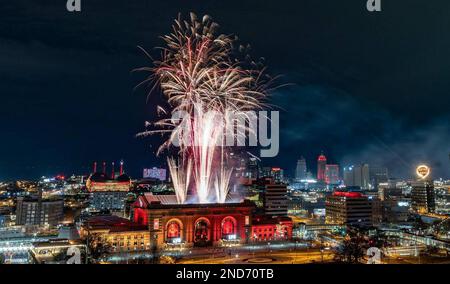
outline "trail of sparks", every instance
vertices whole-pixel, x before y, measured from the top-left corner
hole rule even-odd
[[[177,201],[179,204],[183,204],[186,202],[189,183],[190,185],[190,180],[192,168],[192,161],[190,158],[185,166],[181,160],[178,165],[174,158],[168,158],[167,160],[169,167],[170,173],[175,190]]]
[[[245,111],[262,108],[266,92],[264,85],[260,83],[261,73],[255,70],[242,68],[239,61],[232,58],[234,38],[226,35],[216,35],[217,24],[213,22],[209,16],[205,16],[199,21],[195,14],[191,13],[190,21],[182,20],[180,16],[175,22],[172,33],[162,37],[166,46],[161,48],[162,52],[161,59],[153,62],[156,67],[146,67],[135,69],[139,71],[150,71],[151,75],[140,84],[155,83],[154,87],[160,87],[167,99],[168,110],[158,105],[158,113],[173,114],[180,112],[189,114],[179,119],[165,118],[151,124],[158,128],[142,134],[169,133],[169,138],[158,148],[158,154],[172,145],[181,138],[179,157],[187,157],[187,162],[176,163],[174,158],[169,158],[168,163],[178,202],[185,203],[192,174],[199,203],[216,202],[224,203],[227,197],[232,169],[227,167],[224,158],[225,147],[222,136],[231,125],[232,129],[235,121],[229,119],[229,113],[244,115]],[[239,129],[233,132],[234,137],[245,135],[246,130],[251,133],[255,129]],[[215,193],[215,198],[211,198],[211,192]]]

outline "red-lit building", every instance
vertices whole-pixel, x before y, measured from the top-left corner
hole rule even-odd
[[[334,193],[326,198],[326,223],[331,224],[346,225],[360,225],[369,226],[374,223],[374,210],[372,202],[368,197],[359,192],[353,192],[335,191]]]
[[[147,225],[150,231],[151,239],[155,240],[154,245],[158,248],[181,245],[186,246],[221,246],[273,239],[292,239],[292,221],[288,218],[260,218],[254,222],[253,214],[255,207],[254,203],[247,200],[238,203],[210,204],[176,204],[176,199],[174,195],[158,195],[146,194],[137,198],[133,206],[134,210],[133,219],[135,223]],[[261,239],[258,233],[261,229]],[[266,231],[266,237],[263,236]]]
[[[129,192],[131,185],[131,180],[123,171],[123,162],[121,162],[119,176],[118,174],[117,178],[114,170],[114,163],[112,163],[111,175],[109,177],[106,172],[106,163],[103,163],[103,172],[97,172],[97,165],[98,164],[94,163],[94,170],[87,180],[86,185],[87,189],[91,192],[99,192],[118,191],[122,191]]]
[[[104,161],[102,172],[97,172],[97,163],[94,163],[94,171],[89,177],[86,182],[86,187],[91,194],[90,203],[90,209],[97,211],[107,210],[118,211],[123,211],[125,204],[125,200],[131,187],[131,178],[123,172],[123,162],[120,163],[120,171],[117,176],[114,170],[114,163],[112,163],[111,174],[107,176],[106,169],[106,164]]]
[[[266,216],[254,216],[251,229],[251,241],[273,241],[288,240],[292,238],[293,222],[289,217],[285,217],[269,218]]]
[[[326,168],[327,160],[324,154],[323,153],[318,157],[317,164],[317,178],[318,182],[326,183],[326,178],[325,174]]]

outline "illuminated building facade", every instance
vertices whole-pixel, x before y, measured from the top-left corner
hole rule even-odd
[[[317,178],[318,182],[326,183],[326,178],[325,174],[326,168],[327,160],[324,154],[323,153],[318,157],[317,162]]]
[[[276,167],[263,167],[262,170],[261,175],[260,175],[262,178],[267,177],[269,177],[273,179],[274,181],[279,182],[283,182],[284,180],[284,171],[282,168]]]
[[[287,216],[288,206],[287,188],[286,184],[270,182],[264,185],[263,198],[263,203],[265,215],[270,216]]]
[[[378,195],[379,199],[383,201],[388,200],[400,200],[404,198],[402,188],[396,186],[396,185],[395,181],[392,181],[384,183],[379,183],[378,186]]]
[[[54,226],[58,225],[60,221],[64,220],[64,201],[60,199],[42,199],[41,192],[37,198],[25,197],[17,197],[16,214],[16,225],[25,225],[29,226],[36,225],[45,225]]]
[[[245,177],[247,177],[251,179],[257,179],[259,176],[260,168],[260,164],[261,160],[258,157],[254,156],[250,156],[247,162],[247,166],[245,168]]]
[[[130,178],[126,175],[121,175],[114,179],[108,178],[105,174],[101,173],[95,173],[89,177],[86,184],[87,188],[90,192],[97,192],[120,191],[127,192],[130,190],[131,182]]]
[[[148,226],[152,240],[155,240],[154,245],[159,248],[163,248],[180,245],[187,246],[212,246],[241,243],[249,241],[252,218],[252,212],[254,205],[252,202],[246,201],[240,203],[210,204],[176,204],[175,197],[170,195],[162,196],[147,194],[140,196],[133,205],[134,209],[133,219],[135,223]]]
[[[125,199],[131,187],[131,180],[123,171],[123,162],[121,162],[119,175],[116,177],[114,170],[114,162],[112,166],[111,176],[106,175],[106,163],[103,163],[103,172],[96,172],[97,168],[96,162],[94,164],[94,173],[89,176],[86,183],[87,188],[91,194],[90,207],[93,210],[122,210],[125,205]]]
[[[348,187],[359,187],[362,189],[370,189],[370,185],[369,166],[368,164],[362,164],[360,165],[350,166],[344,168],[344,184]]]
[[[293,227],[293,223],[291,219],[287,217],[267,218],[267,216],[255,216],[253,219],[253,223],[251,229],[251,241],[275,241],[288,240],[292,238]]]
[[[276,240],[292,239],[292,220],[287,217],[275,217],[267,216],[253,217],[255,207],[254,203],[247,200],[238,203],[212,204],[176,204],[175,197],[171,195],[162,196],[147,194],[139,197],[133,205],[134,209],[133,219],[135,223],[148,226],[155,247],[161,249],[198,246],[228,246],[255,241]]]
[[[408,221],[409,215],[409,207],[407,202],[404,202],[393,199],[388,199],[383,201],[382,202],[382,217],[384,222],[396,224],[401,223],[405,223]]]
[[[373,224],[373,211],[372,202],[365,196],[358,192],[349,192],[335,191],[334,193],[326,198],[326,223],[331,224],[336,224],[341,225],[345,224],[352,225],[364,225],[368,226]]]
[[[86,240],[87,238],[91,242],[105,244],[109,247],[111,252],[128,252],[145,251],[150,249],[150,233],[147,226],[134,223],[129,220],[115,216],[96,216],[90,218],[83,223],[80,232],[81,237]]]
[[[153,167],[154,168],[144,169],[143,172],[143,178],[145,179],[147,178],[154,179],[162,181],[165,181],[167,177],[167,171],[166,169]]]
[[[307,166],[305,158],[301,157],[301,159],[297,161],[297,163],[295,175],[295,179],[298,181],[305,180],[307,177]]]
[[[387,183],[389,179],[388,173],[388,169],[386,167],[374,166],[371,165],[369,169],[369,176],[370,182],[376,190],[377,189],[378,189],[379,184],[382,183]]]
[[[234,169],[232,174],[234,178],[240,179],[242,178],[249,179],[257,179],[260,174],[260,162],[261,162],[260,158],[256,156],[249,152],[241,150],[236,150],[227,154],[227,164]]]
[[[419,180],[412,183],[411,200],[412,209],[418,213],[435,213],[435,193],[433,181],[429,180]]]

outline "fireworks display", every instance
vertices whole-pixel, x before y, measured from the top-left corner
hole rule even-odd
[[[177,197],[178,203],[185,203],[188,190],[192,188],[200,203],[215,202],[224,203],[228,194],[233,169],[227,166],[227,153],[231,146],[225,143],[224,134],[231,134],[234,139],[256,130],[245,126],[236,126],[236,119],[246,118],[246,111],[260,109],[264,106],[263,102],[267,95],[261,69],[254,67],[245,67],[243,61],[237,59],[234,36],[216,35],[217,25],[208,15],[199,20],[192,12],[189,20],[184,20],[179,16],[174,25],[171,33],[162,37],[165,44],[161,49],[161,59],[153,61],[154,66],[136,69],[142,71],[148,71],[152,74],[140,84],[153,83],[152,91],[158,86],[164,94],[169,107],[158,106],[159,114],[166,116],[160,120],[149,124],[154,128],[142,134],[166,133],[169,138],[158,148],[158,154],[174,145],[180,146],[177,155],[168,159],[169,168]],[[186,114],[179,117],[175,114]],[[247,129],[235,129],[241,127]]]

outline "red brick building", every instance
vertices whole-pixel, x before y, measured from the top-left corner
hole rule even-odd
[[[133,221],[138,224],[147,225],[150,231],[151,237],[156,247],[161,248],[180,245],[187,246],[214,246],[227,245],[257,241],[288,239],[292,238],[292,221],[288,218],[274,218],[268,219],[260,217],[254,220],[253,215],[255,204],[247,200],[238,203],[210,204],[176,204],[175,195],[159,195],[146,194],[137,198],[133,206],[134,210]],[[253,232],[258,233],[260,229],[272,230],[272,236],[265,238],[255,238]]]

